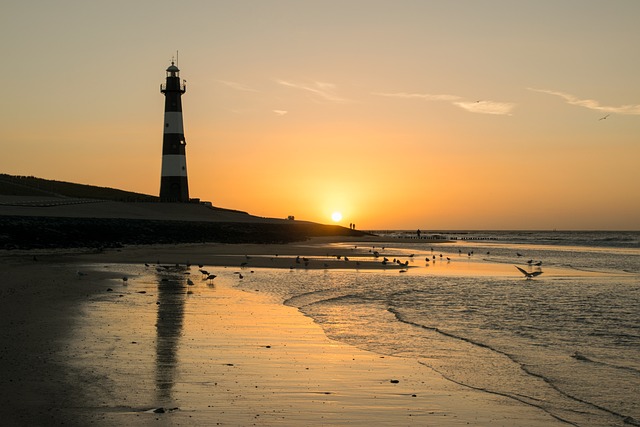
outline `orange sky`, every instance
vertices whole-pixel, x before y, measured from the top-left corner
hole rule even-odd
[[[58,3],[9,1],[1,18],[5,91],[0,103],[0,172],[99,185],[152,194],[159,192],[164,99],[159,89],[172,56],[179,48],[179,66],[188,86],[183,103],[190,196],[262,216],[295,218],[328,223],[334,210],[343,213],[342,225],[353,223],[363,229],[640,229],[640,198],[638,194],[640,147],[640,63],[638,59],[640,3],[633,1],[606,3],[592,1],[488,2],[370,1],[157,2],[147,1],[102,3],[67,1]]]

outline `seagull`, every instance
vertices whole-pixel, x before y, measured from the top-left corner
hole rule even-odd
[[[542,271],[540,271],[528,272],[520,267],[516,266],[515,266],[525,277],[527,280],[542,274]]]
[[[611,114],[606,114],[606,115],[598,119],[599,121],[602,120],[607,119],[610,115]]]

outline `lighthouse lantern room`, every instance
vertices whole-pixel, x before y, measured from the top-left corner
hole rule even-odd
[[[179,70],[173,61],[166,71],[166,83],[161,85],[161,91],[165,96],[164,125],[160,195],[161,202],[189,202],[189,196],[186,163],[186,143],[184,135],[181,98],[186,91],[186,83],[180,81]]]

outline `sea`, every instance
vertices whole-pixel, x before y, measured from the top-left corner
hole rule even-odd
[[[640,231],[452,231],[422,232],[419,239],[415,231],[377,231],[386,243],[368,241],[334,244],[325,255],[308,258],[315,264],[340,256],[345,268],[308,268],[296,263],[293,268],[205,267],[219,276],[215,281],[249,293],[257,292],[272,302],[295,308],[318,324],[330,339],[384,356],[402,357],[425,366],[459,386],[534,408],[570,426],[640,426]],[[200,320],[208,298],[220,298],[210,281],[188,286],[186,277],[199,278],[198,266],[182,267],[171,275],[156,272],[160,266],[120,264],[94,266],[94,271],[121,271],[131,278],[125,287],[121,277],[112,275],[114,292],[99,294],[88,302],[72,343],[68,347],[75,371],[95,377],[95,387],[111,387],[108,395],[128,384],[136,390],[128,396],[136,401],[159,387],[169,393],[181,374],[200,376],[200,357],[209,358],[216,349],[203,349]],[[381,263],[374,269],[358,267],[357,259]],[[210,408],[199,408],[199,416],[205,416]],[[131,375],[147,368],[148,375]],[[189,359],[182,363],[179,354]],[[532,276],[528,279],[518,268]],[[101,397],[101,389],[92,393]]]
[[[266,269],[253,279],[239,282],[237,287],[266,292],[284,304],[295,307],[318,323],[330,338],[380,354],[414,359],[461,386],[504,397],[538,408],[571,426],[640,426],[640,231],[447,231],[422,233],[419,240],[414,231],[377,231],[392,240],[378,247],[369,243],[342,245],[371,253],[407,264],[402,270],[312,269],[279,270]],[[540,274],[528,279],[514,266]],[[434,235],[441,239],[434,241],[424,239]]]

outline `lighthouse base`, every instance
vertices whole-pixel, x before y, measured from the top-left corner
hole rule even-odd
[[[160,196],[161,202],[189,202],[188,180],[186,176],[161,176]]]

